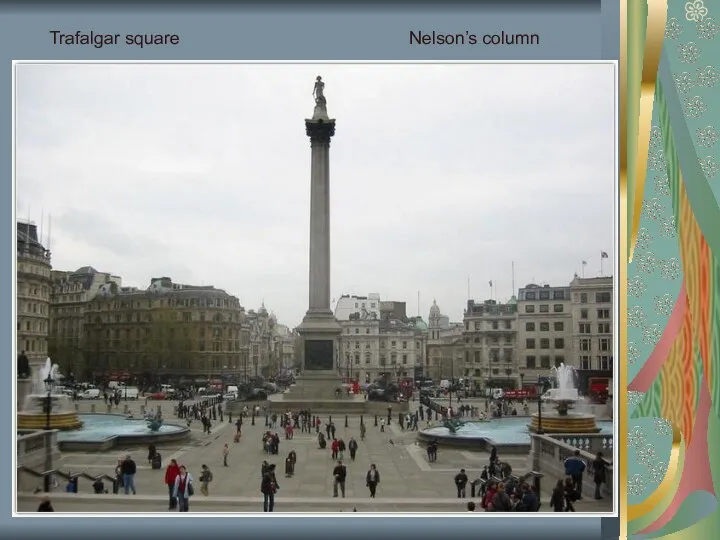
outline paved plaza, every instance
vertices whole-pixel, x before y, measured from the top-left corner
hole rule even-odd
[[[93,495],[88,480],[81,480],[80,496],[58,494],[54,499],[56,511],[117,512],[167,512],[167,489],[164,483],[164,467],[173,457],[197,478],[202,464],[208,464],[214,476],[207,499],[198,492],[193,499],[194,511],[216,512],[239,511],[251,512],[261,510],[260,469],[263,459],[276,464],[280,488],[276,498],[276,510],[320,512],[340,511],[377,512],[402,512],[463,511],[466,501],[457,501],[453,478],[460,468],[465,468],[471,480],[478,477],[489,456],[485,453],[440,448],[437,462],[428,464],[424,449],[416,444],[414,432],[403,432],[395,421],[382,434],[371,418],[365,418],[367,430],[365,442],[360,441],[360,416],[348,416],[348,428],[343,415],[333,419],[337,429],[336,437],[346,440],[355,437],[359,444],[356,461],[350,461],[347,451],[345,462],[348,469],[345,500],[332,498],[334,463],[329,449],[319,450],[315,434],[299,433],[290,441],[281,438],[278,456],[269,456],[263,452],[261,438],[264,431],[264,417],[257,418],[255,427],[244,421],[241,442],[233,443],[236,428],[225,418],[223,423],[215,422],[211,435],[203,433],[199,422],[192,422],[192,437],[186,442],[157,446],[163,457],[163,470],[152,470],[147,463],[147,447],[116,448],[107,453],[65,453],[56,467],[64,472],[86,472],[90,474],[112,474],[118,457],[131,454],[139,467],[135,482],[138,496]],[[371,500],[365,482],[365,475],[371,463],[376,464],[381,476],[376,500]],[[611,501],[580,501],[577,506],[577,512],[611,511]],[[284,460],[292,449],[298,454],[295,474],[288,479],[284,474]],[[526,456],[500,456],[518,471],[528,470]],[[171,416],[175,402],[149,402],[162,407],[168,423],[184,422]],[[33,497],[21,497],[18,511],[34,511],[37,503]],[[222,448],[226,443],[230,446],[229,467],[222,467]],[[547,511],[550,485],[542,485],[543,510]],[[129,402],[135,414],[139,414],[141,402]],[[80,404],[80,413],[90,411],[90,402]],[[99,411],[103,406],[102,402],[95,402]]]

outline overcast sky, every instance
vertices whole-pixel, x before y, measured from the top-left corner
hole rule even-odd
[[[614,88],[613,65],[22,65],[17,67],[17,216],[40,223],[44,211],[44,238],[49,234],[48,215],[52,215],[51,245],[54,269],[71,270],[86,265],[122,276],[124,285],[147,287],[151,277],[169,276],[176,282],[213,285],[239,297],[246,309],[257,309],[263,300],[285,325],[297,326],[307,308],[310,151],[303,120],[312,115],[314,78],[323,75],[329,114],[338,121],[331,147],[332,296],[377,292],[385,299],[407,301],[409,314],[416,315],[418,290],[424,319],[434,298],[450,318],[460,321],[469,291],[477,301],[490,297],[489,280],[495,282],[499,301],[512,295],[511,265],[514,260],[516,289],[530,282],[566,285],[587,260],[586,277],[599,275],[601,249],[610,253],[604,265],[606,275],[614,266]]]

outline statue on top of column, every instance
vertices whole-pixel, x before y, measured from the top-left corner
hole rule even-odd
[[[324,88],[325,84],[322,80],[322,76],[317,76],[316,81],[314,85],[313,94],[317,106],[326,107],[326,99],[324,95]]]

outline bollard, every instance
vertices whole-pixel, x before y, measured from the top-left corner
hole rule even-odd
[[[228,413],[229,424],[232,424],[232,413]]]
[[[360,425],[364,425],[363,417],[361,414],[360,419]]]
[[[91,413],[95,413],[96,411],[96,406],[95,404],[91,404]]]
[[[255,426],[255,413],[253,408],[253,411],[251,419],[251,425],[254,426]]]
[[[399,412],[398,415],[398,423],[402,423],[402,415],[403,417],[402,413]]]
[[[269,427],[269,418],[267,412],[265,415],[265,427]]]
[[[345,415],[345,426],[347,429],[348,425],[348,415]]]
[[[374,426],[377,427],[378,425],[378,418],[377,413],[374,417]]]
[[[328,423],[332,423],[332,417],[330,414],[328,418]]]

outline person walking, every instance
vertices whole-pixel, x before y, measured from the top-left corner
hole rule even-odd
[[[575,450],[573,455],[565,460],[564,463],[565,474],[572,479],[572,485],[574,490],[577,494],[577,499],[582,499],[582,485],[583,475],[586,468],[585,462],[581,459],[579,450]]]
[[[127,495],[132,491],[135,496],[136,492],[134,484],[134,477],[137,471],[137,467],[130,455],[127,455],[120,467],[123,480],[124,493]]]
[[[350,457],[351,461],[355,461],[356,455],[356,453],[358,449],[358,443],[352,436],[348,442],[348,448],[350,455]]]
[[[175,480],[173,495],[177,501],[179,512],[189,512],[189,499],[194,493],[193,481],[192,476],[187,470],[185,466],[181,466],[178,475]]]
[[[228,467],[228,463],[229,447],[227,443],[225,443],[223,449],[223,465],[224,467]]]
[[[213,480],[213,476],[211,471],[207,465],[203,464],[201,467],[201,473],[199,478],[201,485],[201,493],[205,496],[209,496],[209,483]]]
[[[264,464],[260,490],[263,495],[263,512],[273,512],[274,508],[274,498],[276,493],[279,488],[275,474],[275,464]]]
[[[174,510],[177,504],[177,500],[174,495],[175,484],[175,480],[180,472],[180,468],[175,459],[171,459],[166,469],[165,474],[165,483],[168,487],[169,503],[169,510]]]
[[[455,477],[454,480],[457,490],[457,498],[466,498],[466,488],[468,481],[468,477],[466,473],[463,467]]]
[[[333,487],[333,497],[338,497],[338,486],[340,489],[340,491],[343,498],[345,497],[345,483],[347,474],[347,470],[342,461],[338,461],[333,471],[334,480]]]
[[[602,499],[601,492],[601,485],[606,482],[607,462],[604,460],[602,452],[598,452],[593,463],[594,479],[595,488],[594,497],[597,501]]]
[[[369,489],[371,498],[375,498],[377,486],[380,482],[380,475],[377,469],[375,464],[371,464],[369,469],[366,475],[366,484]]]

